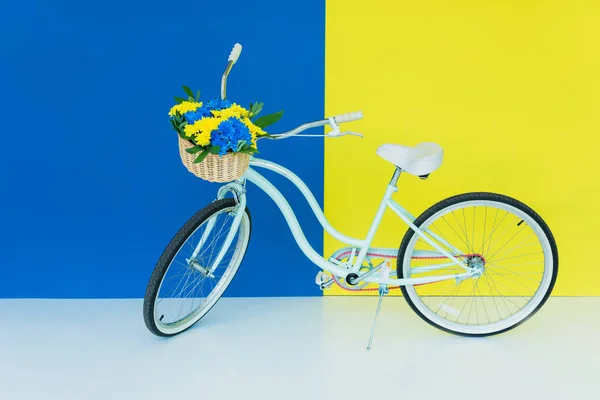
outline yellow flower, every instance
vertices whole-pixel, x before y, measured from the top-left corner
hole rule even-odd
[[[223,121],[221,119],[213,117],[214,118],[204,118],[184,127],[185,134],[189,137],[195,137],[195,141],[198,145],[203,146],[207,146],[210,142],[210,135],[213,130],[217,129],[218,125]]]
[[[210,144],[210,138],[211,132],[205,131],[198,133],[195,138],[195,142],[199,145],[202,146],[206,146]]]
[[[243,117],[248,117],[249,113],[249,111],[235,103],[233,103],[231,107],[228,108],[233,111],[235,113]]]
[[[259,127],[255,125],[248,119],[243,119],[242,122],[247,126],[251,133],[253,137],[253,139],[257,136],[267,135],[266,134],[266,132]]]
[[[174,116],[177,111],[178,113],[182,115],[186,113],[191,111],[195,111],[202,106],[202,102],[197,102],[183,101],[183,102],[172,107],[169,112],[169,116]]]
[[[225,109],[219,110],[212,110],[211,112],[213,116],[221,118],[225,120],[233,116],[237,117],[241,120],[249,116],[249,111],[233,102],[231,107]]]

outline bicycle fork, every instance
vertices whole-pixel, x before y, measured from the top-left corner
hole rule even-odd
[[[207,224],[207,227],[200,240],[193,252],[190,259],[185,260],[191,265],[189,266],[210,277],[214,277],[214,272],[222,260],[232,243],[234,237],[237,232],[244,214],[244,211],[246,207],[246,196],[236,196],[237,203],[233,212],[235,215],[230,229],[226,237],[222,247],[217,257],[211,266],[202,266],[196,261],[202,247],[206,242],[215,225],[216,218],[210,219]],[[219,198],[223,198],[226,191],[220,191],[218,197]]]

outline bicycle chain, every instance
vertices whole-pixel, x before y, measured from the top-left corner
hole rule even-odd
[[[348,286],[343,278],[339,279],[334,275],[331,276],[334,281],[341,289],[352,292],[357,291],[369,292],[372,291],[378,291],[380,288],[364,288],[370,284],[368,283],[358,286]],[[388,255],[371,253],[367,253],[364,260],[367,260],[369,256],[378,258],[393,259],[397,259],[397,257]],[[422,260],[431,259],[442,259],[448,257],[442,256],[423,256],[421,257],[413,257],[410,259],[418,259]],[[341,253],[336,260],[341,261],[341,259],[350,254],[351,254],[351,251],[346,251],[348,252]],[[388,289],[390,290],[395,289],[399,289],[401,286],[389,286]],[[464,254],[459,257],[468,257],[474,255],[468,254]],[[412,285],[415,286],[420,286],[425,284]],[[372,264],[368,261],[371,266],[372,269]]]

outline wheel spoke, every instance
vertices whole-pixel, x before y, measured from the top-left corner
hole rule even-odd
[[[526,273],[522,272],[517,272],[507,268],[494,264],[487,264],[488,268],[489,269],[485,272],[492,275],[499,275],[501,276],[506,275],[516,275],[524,277],[526,279],[533,281],[537,283],[539,282],[539,280],[531,278],[531,277],[527,275],[536,274],[543,274],[543,271],[537,272],[530,272]],[[508,272],[508,274],[506,272],[504,273],[500,273],[493,271],[496,269],[501,269]]]
[[[462,236],[458,234],[455,229],[451,226],[445,218],[446,217],[442,217],[442,218],[446,223],[461,240],[464,245],[467,246],[467,250],[469,253],[469,247],[468,243],[464,240]],[[449,241],[448,243],[450,243]]]
[[[497,254],[517,236],[523,231],[523,228],[522,228],[518,230],[516,234],[511,237],[505,244],[501,246],[498,250],[488,257],[487,258],[488,260],[492,260],[496,254]],[[523,227],[525,226],[524,224]]]
[[[487,311],[487,306],[486,308],[485,303],[482,298],[482,306],[488,321],[489,324],[491,321],[489,315]],[[478,287],[479,293],[483,298],[483,296],[481,295],[481,291]],[[478,282],[479,284],[479,280],[478,278]],[[479,319],[478,320],[479,322]]]
[[[449,253],[453,255],[457,255],[456,251],[448,246],[446,243],[450,244],[451,243],[446,237],[443,233],[435,224],[436,223],[432,223],[427,229],[429,229],[434,232],[444,240],[444,243],[437,243],[442,247]],[[425,247],[429,248],[432,247],[421,238],[417,239],[420,240],[422,244],[423,243]]]
[[[477,207],[473,206],[473,219],[472,234],[472,238],[473,242],[472,245],[472,249],[471,253],[474,254],[475,252],[475,224],[476,219],[475,216],[476,212],[476,208]]]
[[[535,243],[531,242],[524,242],[530,238],[525,238],[518,243],[514,246],[508,249],[503,252],[504,256],[511,254],[515,251],[521,249],[526,248],[529,246],[535,245],[539,245],[539,239],[538,241],[536,237],[536,241]],[[488,257],[486,258],[486,262],[491,262],[495,257],[497,253],[492,257]]]
[[[538,254],[544,254],[543,250],[539,252],[529,253],[528,254],[516,256],[503,258],[501,259],[494,260],[496,264],[497,263],[501,261],[513,259],[525,257],[527,257]]]

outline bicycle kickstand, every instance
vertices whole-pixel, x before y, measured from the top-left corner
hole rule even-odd
[[[389,277],[391,269],[389,260],[387,258],[385,261],[385,265],[381,268],[379,276],[380,276],[379,293],[379,299],[374,320],[373,323],[369,340],[367,347],[367,350],[370,350],[378,317],[380,311],[383,298],[384,295],[389,293],[389,289],[386,283]]]

